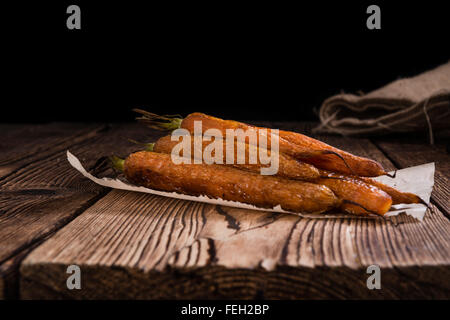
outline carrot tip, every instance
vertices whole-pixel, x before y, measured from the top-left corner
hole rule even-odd
[[[385,175],[391,178],[395,178],[396,176],[397,170],[395,170],[393,174],[390,174],[386,172]]]

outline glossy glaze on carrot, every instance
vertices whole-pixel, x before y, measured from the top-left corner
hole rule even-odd
[[[392,187],[386,185],[382,183],[366,177],[361,177],[346,175],[339,175],[343,179],[347,179],[360,181],[373,186],[385,192],[392,197],[392,204],[398,204],[402,203],[407,204],[420,203],[424,203],[424,201],[420,199],[417,195],[410,193],[400,191]],[[323,170],[319,170],[320,176],[323,177],[332,176],[336,178],[336,174],[328,171]]]
[[[279,130],[279,151],[286,154],[314,165],[318,168],[340,173],[371,177],[387,174],[381,165],[373,160],[357,156],[344,151],[302,134],[294,132]],[[252,129],[259,130],[268,128],[262,128],[249,125],[241,122],[230,120],[224,120],[201,113],[192,113],[182,120],[180,127],[186,129],[192,133],[194,132],[194,121],[201,121],[203,132],[212,128],[219,129],[224,135],[227,129],[240,129],[245,130]],[[268,141],[271,141],[270,136],[270,128],[268,131]]]
[[[328,186],[342,202],[341,208],[346,212],[357,215],[366,215],[371,214],[384,215],[390,208],[392,204],[392,200],[391,196],[382,190],[372,185],[366,183],[361,180],[330,172],[318,179],[314,182]]]
[[[142,151],[130,155],[124,162],[124,174],[129,181],[149,188],[166,191],[172,191],[196,196],[203,195],[213,198],[218,198],[246,203],[265,208],[272,208],[280,204],[282,209],[295,212],[318,213],[326,211],[341,204],[334,193],[327,187],[322,185],[270,176],[264,176],[226,166],[199,164],[174,164],[170,154]]]
[[[295,159],[287,155],[278,153],[270,152],[269,150],[265,150],[269,156],[278,156],[278,171],[275,175],[282,177],[293,179],[309,181],[320,177],[318,169],[311,165]],[[260,173],[262,167],[269,167],[269,164],[261,164],[259,157],[257,155],[257,163],[253,164],[250,164],[249,159],[250,152],[254,152],[254,154],[259,155],[260,148],[246,143],[235,141],[234,144],[234,163],[226,164],[237,168],[251,171],[256,173]],[[171,140],[171,135],[160,138],[153,147],[153,151],[163,153],[171,153],[173,149],[179,142]],[[245,154],[245,163],[241,164],[237,163],[238,150],[244,150]],[[226,148],[226,142],[222,139],[223,156],[221,161],[225,164],[226,162],[226,156],[225,152]],[[211,142],[209,141],[202,141],[200,153],[202,155],[205,149]],[[192,136],[188,136],[191,138],[191,157],[193,158],[195,153],[194,151],[195,145]],[[182,152],[179,156],[185,156]]]

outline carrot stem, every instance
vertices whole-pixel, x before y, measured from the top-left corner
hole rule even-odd
[[[153,151],[153,150],[155,143],[146,143],[137,141],[133,139],[128,139],[128,141],[132,142],[132,143],[144,146],[144,150],[147,151]]]
[[[179,115],[159,115],[140,109],[134,109],[132,110],[142,115],[142,116],[136,118],[136,120],[145,124],[150,128],[162,131],[171,131],[180,128],[183,118]]]
[[[110,157],[109,158],[109,159],[111,162],[113,168],[121,172],[125,171],[124,170],[124,166],[125,160],[118,157],[114,155]]]

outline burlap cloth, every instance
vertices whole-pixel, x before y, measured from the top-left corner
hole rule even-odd
[[[319,114],[321,124],[314,129],[314,133],[334,133],[344,135],[376,135],[397,132],[407,132],[428,130],[431,143],[433,142],[433,131],[450,128],[450,61],[434,69],[414,77],[397,80],[381,88],[361,96],[350,94],[339,94],[325,100],[320,109]]]

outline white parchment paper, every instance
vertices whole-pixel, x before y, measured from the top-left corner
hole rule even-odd
[[[291,213],[305,217],[318,218],[326,218],[349,217],[349,214],[302,214],[290,212],[283,210],[278,206],[271,209],[257,207],[253,205],[238,202],[219,199],[212,199],[205,196],[194,196],[186,195],[174,192],[164,192],[130,184],[117,179],[105,178],[97,178],[86,171],[78,159],[67,150],[67,158],[70,164],[84,176],[97,184],[107,187],[124,190],[148,193],[166,197],[202,202],[216,205],[220,205],[247,209],[285,213]],[[401,191],[414,193],[427,203],[429,203],[432,190],[434,183],[434,175],[435,167],[434,162],[422,165],[398,170],[394,179],[386,176],[377,177],[376,180]],[[397,205],[393,205],[391,209],[385,216],[394,216],[403,213],[422,221],[427,209],[426,205],[420,204],[401,204]]]

